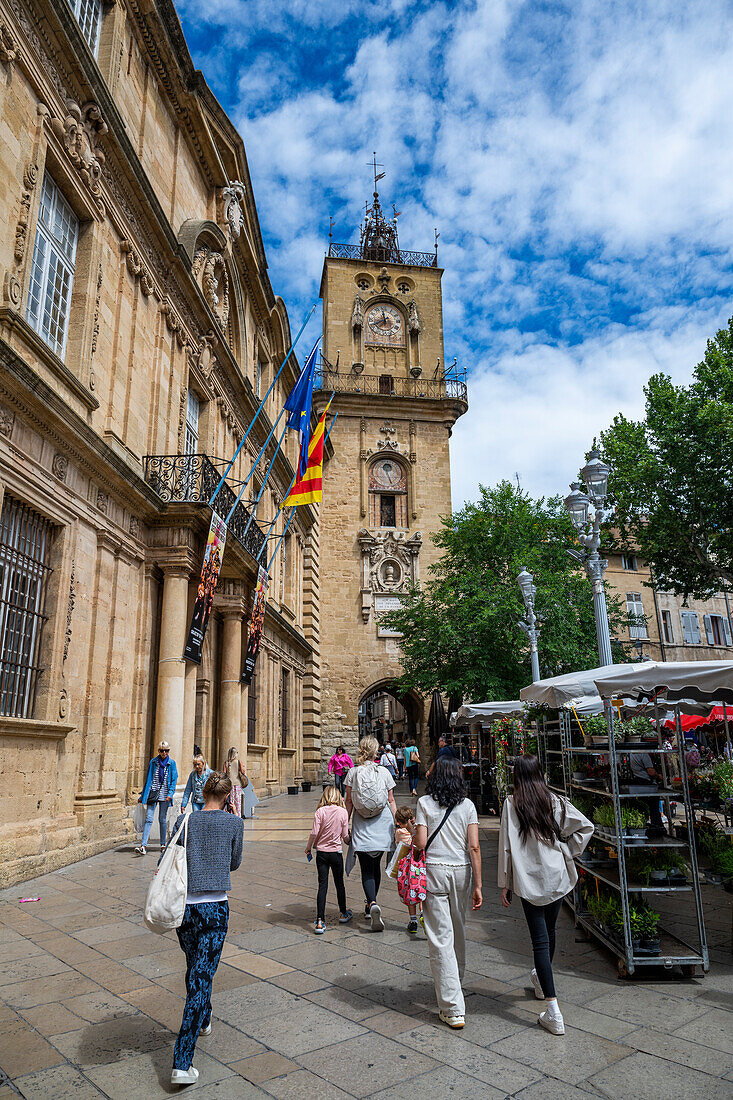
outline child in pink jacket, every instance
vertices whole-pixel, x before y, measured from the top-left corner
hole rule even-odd
[[[325,933],[325,909],[328,886],[329,868],[333,874],[340,912],[339,923],[350,922],[354,914],[347,908],[343,874],[342,841],[350,841],[348,817],[341,794],[334,786],[326,786],[314,816],[313,825],[306,848],[306,855],[310,860],[312,847],[317,849],[316,864],[318,875],[317,916],[314,926],[315,934]]]

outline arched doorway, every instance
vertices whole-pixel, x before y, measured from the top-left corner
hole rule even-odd
[[[358,727],[359,739],[368,735],[374,735],[381,743],[392,742],[406,742],[413,739],[417,744],[421,734],[423,714],[423,701],[411,692],[400,694],[394,690],[389,681],[383,681],[370,686],[361,696],[358,708]]]

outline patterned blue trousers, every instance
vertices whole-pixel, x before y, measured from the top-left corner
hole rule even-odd
[[[180,1030],[175,1044],[173,1068],[186,1070],[191,1066],[199,1032],[210,1023],[212,1011],[211,1002],[212,982],[218,966],[227,931],[229,910],[228,901],[186,905],[182,923],[177,932],[180,945],[186,956],[187,963],[186,980],[187,996]]]

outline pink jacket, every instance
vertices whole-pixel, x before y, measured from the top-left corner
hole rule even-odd
[[[335,775],[340,776],[346,772],[354,766],[352,760],[346,752],[342,754],[334,754],[330,760],[328,766],[329,773],[333,772]]]

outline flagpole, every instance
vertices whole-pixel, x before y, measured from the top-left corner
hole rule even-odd
[[[262,495],[287,429],[287,422],[277,442],[274,454],[265,474],[261,487],[257,496],[250,509],[250,515],[241,538],[243,542],[256,516],[257,507]]]
[[[232,515],[256,469],[258,463],[266,449],[274,433],[279,422],[286,410],[283,408],[276,419],[259,453],[254,461],[250,472],[243,483],[235,500],[226,517],[225,522],[228,526]]]
[[[274,527],[282,511],[282,505],[278,510],[265,535],[265,540],[255,560],[259,561],[260,556],[267,545],[267,542]],[[333,425],[339,414],[340,413],[336,412],[324,438],[324,450],[332,429]],[[297,478],[297,468],[296,473],[293,477],[283,499],[286,500]],[[292,513],[288,522],[288,526],[292,517]],[[292,509],[294,514],[295,505]],[[269,565],[267,568],[267,572],[269,572]],[[331,399],[332,399],[334,395],[333,393]],[[278,548],[280,544],[278,541]],[[275,552],[277,552],[277,547]]]
[[[294,350],[305,328],[317,307],[316,302],[307,315],[281,366],[274,377],[272,382],[256,411],[250,424],[241,441],[235,450],[234,454],[209,501],[209,506],[213,507],[215,500],[246,440],[257,418],[287,362]]]
[[[269,561],[266,567],[266,574],[268,575],[273,562],[277,554],[281,544],[296,512],[296,506],[292,506],[291,513]]]

